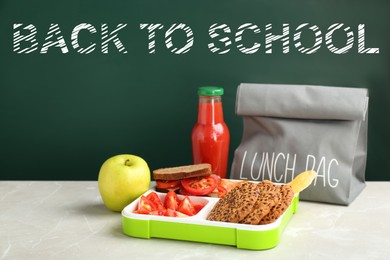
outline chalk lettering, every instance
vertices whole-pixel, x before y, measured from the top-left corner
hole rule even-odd
[[[358,54],[380,54],[380,48],[366,47],[366,24],[358,24],[356,34],[351,26],[340,23],[331,24],[325,31],[321,31],[320,27],[314,24],[304,23],[297,26],[294,31],[287,22],[280,25],[268,23],[262,29],[257,25],[249,22],[239,25],[234,32],[226,23],[214,23],[207,29],[210,40],[207,44],[208,50],[213,54],[223,55],[229,53],[235,46],[239,52],[245,55],[253,55],[258,53],[262,46],[265,54],[272,54],[276,52],[287,54],[291,52],[290,45],[294,47],[298,53],[308,55],[318,52],[325,42],[327,51],[337,55],[346,54],[352,50],[357,40],[357,46],[356,50]],[[19,54],[28,54],[36,52],[41,45],[40,53],[45,54],[51,49],[57,49],[63,54],[69,53],[67,42],[69,38],[64,37],[58,23],[51,23],[44,40],[37,39],[38,29],[34,24],[13,23],[13,52]],[[101,53],[109,54],[109,46],[114,45],[119,53],[128,54],[127,49],[119,37],[119,32],[126,27],[127,23],[118,23],[115,28],[103,23],[98,26],[88,23],[80,23],[73,28],[70,37],[71,48],[80,54],[89,54],[95,51],[100,42],[94,41],[87,41],[92,34],[97,34],[100,27],[101,31]],[[184,23],[172,23],[164,33],[163,36],[166,49],[177,55],[185,54],[191,51],[195,43],[195,37],[194,32],[190,26]],[[157,32],[165,28],[164,24],[156,23],[139,23],[139,29],[147,31],[147,48],[149,54],[156,54],[157,45],[164,41],[157,42]],[[185,42],[179,44],[174,41],[174,36],[180,32],[185,34]],[[302,40],[302,35],[314,38],[314,43],[305,46]],[[346,38],[345,44],[336,42],[336,31],[338,36],[344,34]],[[251,44],[244,39],[251,35]],[[261,41],[261,32],[264,32],[263,45]],[[80,34],[84,30],[88,32]]]
[[[235,35],[235,42],[238,43],[237,46],[238,50],[243,53],[246,54],[251,54],[256,53],[259,49],[261,45],[260,43],[256,42],[250,47],[245,47],[242,42],[242,33],[243,35],[244,31],[249,30],[253,31],[254,34],[257,34],[261,32],[258,26],[251,23],[247,23],[240,26],[239,26],[238,30]]]
[[[266,32],[267,32],[265,36],[265,53],[270,54],[272,54],[272,45],[274,41],[278,41],[279,39],[282,43],[283,47],[283,53],[288,53],[289,51],[289,24],[283,24],[282,30],[282,34],[280,35],[275,35],[271,32],[272,28],[272,24],[267,24],[265,27]]]
[[[74,27],[74,28],[72,31],[71,38],[71,42],[74,49],[78,52],[82,54],[88,54],[95,50],[96,44],[96,43],[89,42],[91,43],[86,47],[82,48],[83,47],[80,47],[78,39],[79,32],[82,30],[87,30],[91,33],[95,33],[97,32],[96,28],[92,25],[87,23],[82,23],[78,25]]]
[[[16,53],[23,54],[32,53],[38,50],[38,41],[36,37],[38,29],[32,24],[25,25],[17,23],[13,25],[14,32],[13,35],[13,51]],[[40,54],[44,54],[48,53],[49,49],[58,48],[62,54],[70,53],[64,37],[62,34],[59,24],[55,23],[51,23],[48,30],[40,51]],[[109,47],[109,43],[113,42],[119,52],[124,54],[128,53],[118,36],[118,32],[126,26],[126,24],[118,24],[114,30],[109,31],[107,24],[101,24],[101,52],[107,55]],[[71,44],[74,50],[81,54],[91,54],[96,48],[97,42],[91,42],[86,46],[80,46],[79,39],[80,30],[86,30],[91,34],[97,33],[96,27],[88,23],[81,23],[74,27],[70,36]]]
[[[36,51],[38,48],[38,43],[36,39],[37,30],[36,27],[32,24],[27,25],[23,27],[22,28],[23,24],[14,24],[13,29],[14,29],[13,38],[13,51],[20,54],[25,53],[30,53]],[[21,47],[21,43],[27,43],[27,47]],[[21,30],[29,32],[27,34],[23,34],[22,35]]]
[[[108,25],[106,24],[102,24],[102,40],[101,49],[102,53],[107,54],[108,52],[108,43],[112,41],[119,52],[124,54],[128,53],[124,46],[120,40],[118,36],[118,32],[122,29],[128,25],[126,24],[122,24],[122,23],[117,25],[116,29],[110,32],[108,30]]]
[[[217,38],[219,42],[222,43],[222,47],[217,47],[215,43],[212,43],[214,42],[208,44],[208,47],[212,53],[221,54],[225,54],[229,52],[230,51],[230,47],[229,47],[232,43],[232,42],[228,36],[223,36],[225,37],[218,38],[221,34],[217,32],[222,30],[224,34],[228,34],[232,33],[230,27],[225,24],[220,24],[214,23],[216,24],[211,25],[209,29],[209,35],[211,39],[213,39]]]
[[[295,47],[300,53],[307,54],[312,54],[316,52],[320,49],[322,42],[322,33],[317,25],[313,25],[309,27],[308,28],[309,23],[305,23],[303,24],[302,24],[296,28],[296,32],[294,35],[294,43]],[[301,38],[302,31],[307,28],[312,31],[315,35],[315,41],[312,47],[308,48],[303,46],[300,40]]]
[[[363,54],[363,53],[372,54],[378,54],[379,52],[379,48],[366,48],[365,45],[365,25],[363,24],[359,24],[358,27],[358,53]]]
[[[325,36],[325,40],[327,48],[333,53],[338,54],[344,54],[348,52],[353,46],[354,40],[354,36],[353,32],[350,27],[344,27],[344,23],[337,23],[330,26]],[[345,46],[341,48],[337,48],[333,43],[333,35],[335,31],[340,29],[344,29],[342,30],[346,33],[347,39],[347,41]]]
[[[155,49],[156,45],[155,42],[156,30],[164,29],[162,28],[165,27],[161,24],[140,24],[140,28],[141,30],[146,28],[148,31],[148,41],[149,39],[148,45],[148,49],[150,54],[155,54]]]
[[[50,26],[46,36],[45,41],[42,47],[40,52],[41,54],[46,53],[50,47],[55,47],[60,48],[63,54],[64,53],[68,53],[68,49],[66,45],[66,43],[62,35],[60,28],[58,24],[52,23]]]
[[[178,54],[183,54],[189,52],[192,46],[193,46],[194,40],[192,29],[184,23],[179,23],[181,24],[174,24],[166,31],[165,36],[166,47],[173,53]],[[178,29],[182,30],[185,32],[186,36],[187,37],[185,46],[181,48],[174,47],[171,34],[172,35],[174,31],[178,30]]]

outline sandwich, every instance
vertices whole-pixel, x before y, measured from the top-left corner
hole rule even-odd
[[[174,191],[181,194],[186,195],[206,195],[214,191],[218,184],[218,179],[217,181],[216,175],[212,175],[211,166],[212,165],[205,163],[199,164],[157,169],[153,171],[153,177],[156,182],[156,190],[162,192]]]
[[[200,196],[204,196],[221,197],[225,195],[227,191],[237,184],[236,183],[225,179],[222,180],[218,175],[212,173],[211,165],[207,163],[201,163],[203,164],[198,164],[174,167],[157,169],[153,171],[153,177],[156,182],[156,191],[163,192],[175,191],[175,192],[183,195]]]

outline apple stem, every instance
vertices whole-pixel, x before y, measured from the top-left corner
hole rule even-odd
[[[126,167],[127,166],[130,166],[130,160],[128,158],[125,162]]]

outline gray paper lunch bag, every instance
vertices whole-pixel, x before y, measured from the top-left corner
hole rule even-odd
[[[313,170],[317,171],[317,177],[309,187],[300,193],[300,200],[313,201],[345,205],[349,205],[365,187],[365,172],[367,152],[368,90],[359,88],[330,87],[320,86],[295,85],[259,84],[240,84],[237,90],[236,105],[236,114],[243,117],[243,134],[241,142],[235,151],[230,175],[231,179],[243,179],[260,181],[266,179],[279,183],[287,183],[300,173],[307,170]]]

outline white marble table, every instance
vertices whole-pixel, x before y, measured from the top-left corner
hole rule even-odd
[[[243,250],[228,246],[161,239],[140,239],[123,235],[121,227],[121,215],[107,210],[103,204],[99,194],[96,181],[0,181],[0,259],[207,259],[290,259],[390,259],[390,182],[369,182],[366,188],[356,200],[348,207],[306,202],[300,202],[297,214],[293,216],[285,230],[278,246],[270,250],[260,251]]]

